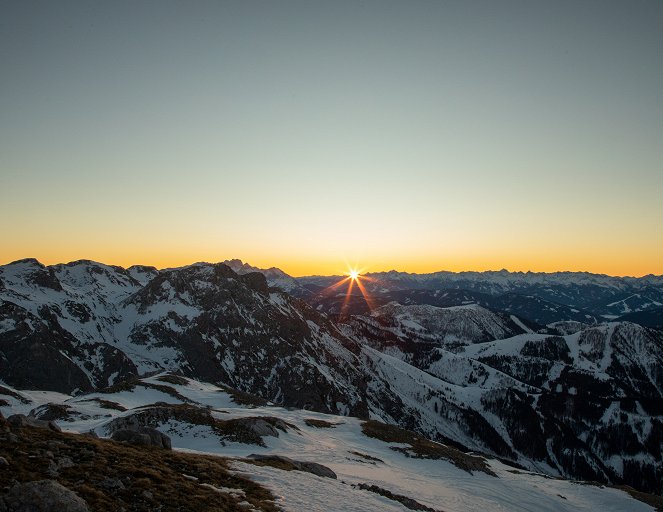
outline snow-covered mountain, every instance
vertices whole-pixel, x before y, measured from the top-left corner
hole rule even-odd
[[[444,307],[474,303],[496,310],[507,312],[542,325],[569,320],[590,323],[611,320],[632,313],[652,311],[663,306],[663,276],[650,275],[642,277],[616,277],[585,272],[512,272],[503,270],[480,272],[451,272],[443,271],[426,274],[416,274],[396,271],[368,273],[363,283],[372,298],[373,306],[395,301],[405,304],[427,304]],[[357,289],[346,302],[344,290],[333,287],[346,276],[310,276],[295,278],[275,267],[261,269],[236,259],[223,262],[239,274],[259,272],[265,275],[268,283],[306,301],[319,311],[335,315],[344,314],[364,314],[371,308]],[[635,315],[636,324],[640,317]],[[649,322],[642,325],[651,326]]]
[[[437,427],[444,436],[480,450],[488,451],[540,470],[592,479],[614,481],[622,479],[661,492],[663,420],[663,333],[631,323],[613,323],[579,329],[564,336],[541,334],[530,331],[515,318],[511,322],[475,305],[450,308],[391,304],[375,310],[371,316],[355,316],[346,325],[344,330],[382,354],[379,366],[382,378],[395,390],[414,389],[404,401],[414,408],[424,403],[452,421]],[[419,377],[411,370],[399,366],[396,359],[423,371]],[[430,435],[434,435],[432,426],[420,426]],[[406,379],[418,381],[403,385]],[[483,341],[492,334],[494,340]]]
[[[389,331],[398,339],[418,343],[433,343],[437,346],[453,351],[465,345],[507,338],[532,330],[516,317],[492,311],[475,304],[442,308],[429,305],[402,305],[396,302],[391,302],[374,310],[368,318],[360,316],[352,319],[359,322],[377,323],[383,331]],[[373,338],[369,335],[366,339],[370,343]]]
[[[658,497],[595,484],[587,485],[509,466],[497,460],[459,451],[452,446],[432,442],[410,432],[372,421],[276,407],[270,404],[246,406],[246,398],[224,388],[170,374],[158,374],[115,389],[74,396],[62,394],[0,388],[0,410],[5,416],[21,413],[43,420],[55,420],[64,431],[83,433],[93,432],[103,438],[123,428],[152,427],[169,436],[175,450],[191,455],[208,454],[219,456],[231,473],[254,481],[270,490],[279,509],[294,512],[338,511],[353,512],[421,510],[431,512],[464,512],[485,510],[534,511],[652,511]],[[172,476],[199,484],[200,493],[213,490],[210,499],[221,495],[228,510],[257,510],[245,501],[251,489],[236,478],[233,486],[209,480],[214,477],[203,471],[194,472],[195,459],[189,459],[189,467]],[[155,479],[159,476],[153,469],[145,469],[133,479],[125,477],[121,486],[113,478],[90,474],[86,485],[97,485],[95,492],[109,500],[122,497],[126,487],[141,484],[148,489],[177,483]],[[57,437],[48,446],[62,446],[49,463],[50,479],[67,471],[66,454],[86,456],[106,446],[95,440],[92,450],[85,448],[76,452],[62,435],[50,434]],[[115,466],[133,468],[122,460],[122,444],[111,443]],[[152,458],[159,455],[159,447],[140,452]],[[37,460],[45,455],[36,450],[30,457]],[[16,432],[29,437],[30,431],[23,429]],[[151,479],[134,480],[148,473]],[[20,465],[19,460],[10,462],[10,467]],[[203,459],[199,467],[208,468]]]
[[[523,467],[553,475],[629,484],[643,490],[661,492],[663,439],[662,376],[663,333],[628,323],[589,325],[578,322],[559,323],[540,330],[536,324],[510,314],[473,304],[443,308],[433,305],[387,303],[373,311],[338,322],[279,289],[270,287],[262,272],[235,273],[228,265],[203,263],[161,271],[148,267],[121,268],[85,261],[47,267],[34,260],[23,260],[0,267],[0,379],[14,387],[77,393],[108,387],[153,371],[172,370],[192,378],[224,384],[286,406],[375,419],[403,426],[432,438],[508,459]]]
[[[254,272],[258,272],[264,275],[270,287],[274,287],[279,288],[291,294],[295,292],[304,293],[302,286],[297,280],[280,269],[276,267],[271,267],[268,269],[263,269],[255,267],[238,259],[232,259],[222,262],[238,274],[245,274]]]
[[[356,343],[343,337],[333,324],[307,306],[277,289],[270,289],[261,273],[237,274],[224,264],[199,264],[159,272],[143,285],[126,270],[85,261],[46,268],[34,260],[22,260],[1,268],[0,335],[3,356],[0,360],[0,374],[6,382],[24,386],[68,392],[106,387],[127,377],[159,369],[174,369],[202,379],[225,382],[293,406],[313,408],[326,411],[365,414],[368,408],[360,389],[363,377]]]

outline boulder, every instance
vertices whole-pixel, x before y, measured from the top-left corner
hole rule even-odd
[[[12,427],[17,428],[21,428],[29,425],[28,420],[26,415],[22,414],[15,414],[8,417],[7,421]]]
[[[90,512],[87,503],[74,492],[53,480],[42,480],[15,484],[4,496],[0,497],[0,510],[11,512]]]
[[[318,463],[312,462],[300,461],[296,461],[300,466],[300,470],[303,471],[308,472],[321,477],[325,477],[335,479],[337,478],[337,475],[328,467]]]
[[[111,436],[111,439],[121,442],[126,442],[130,444],[145,446],[152,446],[170,450],[172,447],[170,437],[153,428],[141,426],[131,429],[122,429],[114,431]]]
[[[151,441],[151,445],[154,446],[169,450],[172,449],[172,446],[170,437],[154,428],[141,426],[137,430],[137,432],[148,435]]]
[[[288,427],[286,422],[278,418],[272,417],[249,417],[245,418],[236,418],[229,421],[261,437],[266,436],[279,437],[278,429],[287,433]]]
[[[115,441],[121,442],[125,442],[129,444],[141,446],[151,446],[152,442],[150,436],[146,434],[140,433],[134,430],[124,429],[114,431],[110,438]]]
[[[57,432],[61,432],[61,428],[53,421],[50,421],[38,419],[32,416],[27,416],[23,414],[15,414],[8,417],[7,421],[13,428],[20,428],[28,426],[31,427],[44,428],[52,430]]]
[[[297,461],[284,456],[276,455],[268,455],[252,454],[247,457],[251,459],[264,462],[269,464],[271,462],[284,466],[289,467],[295,470],[306,472],[322,477],[337,479],[337,475],[329,468],[323,465],[313,462]]]

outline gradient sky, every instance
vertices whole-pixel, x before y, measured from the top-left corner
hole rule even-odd
[[[663,1],[434,1],[288,2],[0,1],[0,264],[28,256],[49,264],[84,258],[126,266],[140,262],[161,267],[238,257],[257,266],[277,266],[294,275],[339,273],[347,262],[374,270],[584,270],[619,275],[663,274]]]

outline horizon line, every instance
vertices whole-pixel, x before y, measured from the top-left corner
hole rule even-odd
[[[118,267],[125,270],[136,266],[149,267],[159,271],[174,270],[201,264],[213,265],[218,264],[225,264],[229,261],[238,261],[243,265],[247,265],[260,271],[276,269],[293,278],[297,279],[311,277],[339,277],[345,274],[314,274],[294,275],[286,272],[276,265],[266,268],[257,267],[239,258],[228,258],[224,260],[215,262],[200,260],[185,265],[159,267],[153,265],[138,263],[126,266],[104,262],[86,258],[75,259],[68,262],[61,262],[49,264],[44,264],[36,257],[26,257],[10,261],[6,263],[0,263],[0,267],[33,260],[45,267],[49,267],[61,265],[69,265],[80,262],[89,262],[111,267]],[[504,268],[497,270],[466,270],[454,271],[442,269],[430,272],[411,272],[403,270],[392,269],[388,270],[380,270],[362,273],[361,275],[396,273],[412,275],[427,275],[443,273],[455,274],[472,273],[484,274],[489,273],[530,274],[585,274],[622,279],[626,278],[639,279],[650,277],[659,277],[663,278],[663,274],[648,273],[639,276],[633,275],[615,275],[585,270],[557,270],[548,272],[544,271],[523,270],[511,270]]]

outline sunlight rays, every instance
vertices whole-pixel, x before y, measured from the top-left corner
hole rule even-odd
[[[365,267],[361,268],[354,267],[347,265],[348,270],[344,273],[346,277],[343,277],[336,282],[325,288],[319,292],[319,297],[323,299],[331,297],[334,292],[345,286],[347,286],[340,308],[339,315],[342,317],[347,316],[349,307],[351,302],[356,285],[369,310],[372,311],[377,307],[374,299],[366,288],[365,283],[378,283],[375,278],[364,275]],[[337,294],[340,296],[342,292]],[[358,295],[353,296],[358,297]]]

